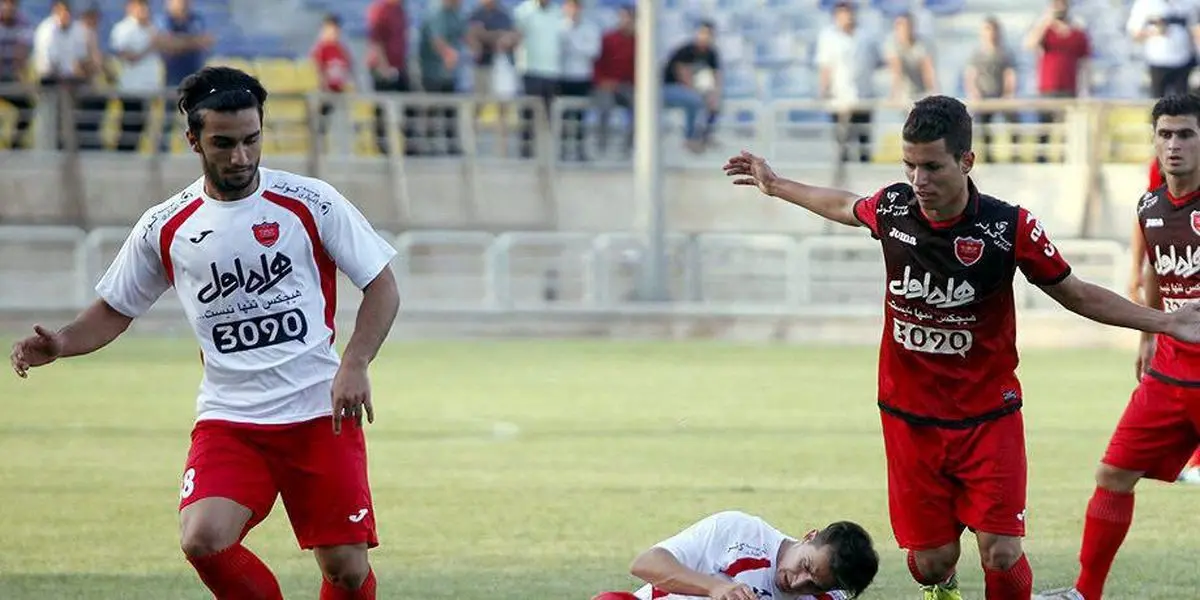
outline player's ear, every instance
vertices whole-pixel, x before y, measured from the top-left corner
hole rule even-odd
[[[805,535],[802,540],[804,542],[810,542],[819,533],[819,529],[813,529],[808,531]]]
[[[194,132],[189,129],[186,132],[186,137],[189,144],[192,149],[196,154],[201,152],[199,139]]]
[[[959,161],[963,174],[969,174],[973,167],[975,159],[975,153],[971,150],[967,150]]]

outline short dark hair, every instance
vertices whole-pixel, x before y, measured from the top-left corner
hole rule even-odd
[[[338,15],[333,13],[329,13],[324,16],[323,21],[324,24],[338,26],[336,27],[341,27],[342,23],[342,18]]]
[[[1151,115],[1151,124],[1156,127],[1160,116],[1194,116],[1200,123],[1200,97],[1195,94],[1189,93],[1187,94],[1166,96],[1158,100],[1153,107]]]
[[[261,121],[268,93],[260,82],[254,77],[240,70],[230,67],[219,66],[204,68],[185,78],[178,87],[178,110],[187,117],[189,131],[198,134],[204,125],[201,111],[206,109],[218,112],[235,112],[250,108],[257,108]]]
[[[827,546],[831,548],[831,560],[830,567],[838,588],[855,598],[868,588],[877,574],[879,566],[879,555],[873,547],[873,542],[868,532],[858,524],[847,521],[840,521],[831,524],[818,532],[810,543],[819,548]]]
[[[903,127],[902,137],[905,142],[914,143],[932,143],[940,139],[944,141],[947,150],[957,160],[961,159],[965,153],[971,150],[973,125],[971,117],[963,103],[954,98],[942,95],[927,96],[916,102],[909,113]]]

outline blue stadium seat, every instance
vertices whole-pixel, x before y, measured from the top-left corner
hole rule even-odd
[[[889,18],[894,18],[902,14],[906,14],[910,12],[910,3],[906,0],[871,0],[871,6]]]
[[[965,8],[966,0],[924,0],[924,4],[925,8],[935,15],[942,16],[957,14]]]

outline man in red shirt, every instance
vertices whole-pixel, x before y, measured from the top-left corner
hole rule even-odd
[[[636,50],[635,14],[633,6],[627,5],[618,9],[618,25],[603,36],[600,53],[594,65],[594,97],[599,119],[598,146],[601,153],[606,152],[609,130],[609,120],[612,109],[619,106],[633,112],[635,64]],[[625,139],[624,151],[628,154],[632,150],[633,130],[632,124]]]
[[[1013,281],[1016,270],[1069,310],[1098,322],[1200,341],[1200,303],[1170,314],[1140,306],[1111,291],[1075,277],[1037,219],[1026,210],[980,193],[969,176],[976,156],[971,150],[972,120],[962,102],[945,96],[930,96],[915,103],[903,127],[903,163],[908,182],[890,185],[866,198],[850,192],[807,185],[778,177],[762,158],[746,153],[731,158],[724,168],[737,185],[749,185],[836,222],[865,227],[881,242],[888,277],[879,363],[878,396],[888,469],[889,506],[893,531],[900,546],[909,550],[907,566],[930,600],[960,599],[955,572],[963,529],[975,531],[985,574],[986,600],[1030,600],[1033,574],[1022,550],[1027,480],[1021,385],[1018,380]]]
[[[376,92],[410,92],[410,82],[407,68],[408,52],[408,21],[403,0],[374,0],[367,9],[367,65],[370,71]],[[375,110],[377,143],[381,153],[388,153],[386,122],[382,105],[377,104]],[[406,140],[411,140],[413,131],[411,124],[417,120],[415,109],[406,108],[404,130]],[[411,154],[415,144],[405,144],[406,154]]]
[[[1034,26],[1026,37],[1025,44],[1030,51],[1039,53],[1038,66],[1038,92],[1043,98],[1074,98],[1087,89],[1086,62],[1091,53],[1090,42],[1087,33],[1069,20],[1068,0],[1053,0],[1047,14]],[[1043,124],[1061,121],[1061,114],[1054,112],[1041,112],[1038,119]],[[1037,162],[1047,162],[1044,147],[1049,143],[1050,135],[1042,134],[1038,139],[1042,148]]]
[[[1200,441],[1200,346],[1168,337],[1143,335],[1138,365],[1145,370],[1113,434],[1096,473],[1096,489],[1087,507],[1080,556],[1081,571],[1073,588],[1049,592],[1040,598],[1066,600],[1098,600],[1117,552],[1132,523],[1135,485],[1143,478],[1174,481]],[[1150,264],[1145,274],[1146,305],[1177,312],[1200,305],[1200,249],[1196,242],[1200,224],[1200,96],[1170,96],[1158,101],[1152,111],[1156,156],[1167,183],[1144,194],[1138,204],[1137,215]]]
[[[341,40],[341,20],[337,15],[329,14],[324,19],[319,39],[311,52],[311,58],[316,68],[320,91],[330,93],[345,93],[353,82],[352,58],[349,51]],[[333,109],[333,102],[323,101],[321,107],[320,133],[323,136],[327,128],[327,116]]]

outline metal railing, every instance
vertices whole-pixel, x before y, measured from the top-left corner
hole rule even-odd
[[[694,313],[732,315],[788,314],[869,316],[879,313],[886,284],[878,242],[864,235],[799,237],[775,234],[675,234],[670,238],[672,302],[644,302],[636,296],[638,273],[648,256],[639,236],[625,232],[512,232],[497,234],[475,231],[420,231],[397,235],[381,232],[398,250],[394,266],[406,311],[453,313],[537,313],[559,311],[587,313]],[[80,309],[92,300],[94,285],[130,231],[126,228],[100,228],[88,231],[73,227],[0,226],[0,310]],[[1056,245],[1081,276],[1112,289],[1124,289],[1126,249],[1115,242],[1088,240],[1057,240]],[[1052,303],[1017,275],[1017,301],[1022,311],[1050,308]],[[341,310],[354,310],[360,294],[342,277],[338,287]],[[179,311],[178,299],[164,297],[156,311]]]

